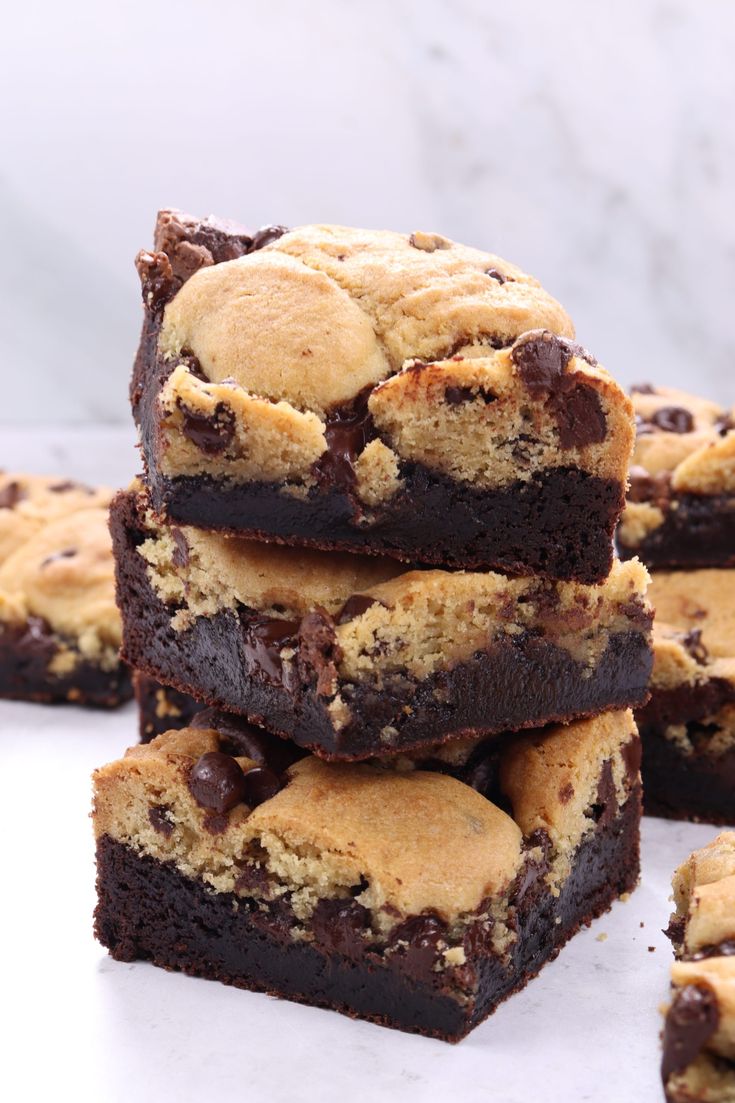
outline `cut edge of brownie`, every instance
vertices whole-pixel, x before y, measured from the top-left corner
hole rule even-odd
[[[605,579],[612,565],[614,526],[624,503],[624,485],[570,468],[555,468],[498,489],[479,491],[417,463],[401,464],[402,490],[385,504],[370,511],[375,520],[364,526],[354,519],[360,511],[350,493],[338,488],[311,490],[304,500],[281,493],[278,484],[221,482],[206,476],[168,478],[157,473],[144,438],[144,455],[153,508],[162,516],[176,522],[293,545],[387,556],[409,563],[419,562],[472,569],[497,568],[510,575],[537,574],[541,577],[592,584]],[[452,517],[448,531],[435,522],[437,517]]]
[[[718,568],[735,567],[735,495],[703,495],[683,494],[673,496],[668,503],[662,523],[652,530],[637,544],[625,544],[618,529],[616,544],[621,559],[629,559],[637,556],[651,568],[657,570]]]

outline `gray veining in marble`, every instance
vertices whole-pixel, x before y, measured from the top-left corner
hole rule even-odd
[[[79,0],[63,5],[46,2],[12,8],[0,44],[0,211],[3,422],[122,422],[128,418],[126,388],[140,320],[139,295],[131,258],[148,243],[154,212],[162,204],[227,214],[251,223],[329,220],[402,229],[426,228],[493,249],[537,274],[571,311],[580,338],[623,383],[646,378],[692,388],[734,403],[735,186],[735,6],[728,0],[618,0],[614,3],[453,0],[343,0],[197,3],[193,0],[132,0],[119,6]]]

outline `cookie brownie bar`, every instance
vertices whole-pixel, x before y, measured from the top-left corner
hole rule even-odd
[[[645,600],[647,573],[640,563],[616,564],[605,583],[593,586],[479,573],[405,569],[394,560],[284,548],[156,521],[144,492],[134,488],[117,496],[111,511],[119,603],[123,616],[123,655],[131,665],[204,702],[243,715],[326,758],[357,759],[400,752],[464,734],[506,731],[644,702],[652,659],[649,641],[651,611]]]
[[[637,555],[653,569],[735,566],[735,423],[730,412],[709,401],[670,388],[645,386],[636,388],[632,396],[637,419],[637,436],[628,499],[616,537],[621,556]]]
[[[622,508],[634,432],[631,404],[611,377],[573,341],[570,318],[536,281],[497,257],[429,233],[407,235],[328,226],[274,228],[251,239],[242,230],[164,210],[156,226],[155,251],[138,256],[146,315],[131,393],[155,509],[177,522],[278,541],[393,556],[401,560],[470,568],[485,567],[592,583],[605,578],[611,565],[613,531]]]
[[[164,685],[141,671],[133,671],[133,689],[138,708],[139,724],[139,731],[141,742],[150,742],[154,737],[167,731],[187,727],[196,713],[200,712],[205,706],[190,696],[175,689]]]
[[[668,930],[678,959],[672,968],[672,999],[666,1014],[663,1042],[662,1076],[668,1103],[731,1103],[735,1098],[735,927],[735,832],[721,834],[708,846],[692,854],[676,872],[673,883],[676,908]]]
[[[116,706],[131,696],[130,677],[118,654],[121,634],[120,618],[115,604],[113,564],[107,514],[111,491],[92,490],[67,481],[14,475],[0,477],[0,697],[47,702],[71,701],[95,706]]]
[[[147,960],[164,967],[337,1010],[382,1024],[457,1041],[553,958],[572,934],[637,883],[640,798],[638,743],[631,713],[621,712],[519,738],[506,748],[483,794],[445,773],[365,764],[327,764],[309,755],[284,769],[213,729],[187,729],[158,736],[95,774],[95,824],[98,870],[97,937],[119,961]],[[290,746],[271,738],[272,750]]]
[[[735,823],[735,656],[723,658],[711,655],[703,642],[701,628],[681,629],[656,621],[654,627],[654,665],[649,703],[635,712],[644,748],[643,767],[645,806],[647,814],[717,823]]]

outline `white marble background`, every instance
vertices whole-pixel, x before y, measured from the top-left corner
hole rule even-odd
[[[127,418],[126,386],[141,314],[132,257],[149,239],[155,208],[165,204],[238,217],[250,223],[328,220],[408,230],[426,228],[493,249],[537,274],[571,311],[580,337],[621,380],[670,381],[734,403],[735,187],[735,5],[729,0],[623,0],[597,5],[584,0],[370,0],[269,0],[122,0],[117,5],[88,0],[12,4],[0,35],[0,301],[2,336],[0,423],[124,422]]]

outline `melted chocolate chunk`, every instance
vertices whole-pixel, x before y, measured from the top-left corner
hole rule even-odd
[[[148,816],[149,821],[155,830],[167,838],[171,836],[174,830],[174,824],[170,818],[171,812],[170,808],[165,805],[154,805],[149,809]]]
[[[215,455],[225,451],[232,441],[235,431],[235,419],[233,411],[224,403],[218,403],[212,415],[204,415],[191,410],[180,401],[178,405],[183,415],[182,433],[207,455]]]
[[[479,388],[475,390],[468,386],[453,385],[446,388],[444,394],[444,400],[449,405],[458,405],[474,401],[480,399],[488,405],[496,400],[497,396],[484,388]]]
[[[292,688],[288,670],[284,668],[280,652],[282,648],[295,645],[298,626],[297,622],[267,617],[256,617],[245,624],[243,643],[244,655],[251,674],[268,685]]]
[[[248,252],[252,253],[275,241],[288,232],[288,228],[282,225],[273,224],[264,226],[257,230],[253,236]]]
[[[486,275],[487,275],[501,284],[501,285],[508,281],[508,277],[507,277],[496,268],[489,268],[485,270]]]
[[[334,621],[326,612],[317,609],[309,613],[303,618],[299,628],[299,665],[303,675],[307,677],[311,671],[315,671],[317,676],[316,689],[318,694],[328,696],[334,692],[334,684],[336,680],[336,663],[341,659],[341,650],[336,640]]]
[[[662,1077],[665,1085],[672,1075],[683,1071],[695,1060],[719,1026],[719,1011],[716,998],[711,989],[692,985],[687,985],[676,993],[666,1018],[663,1039]]]
[[[351,957],[361,957],[364,952],[364,941],[363,932],[369,928],[369,911],[354,900],[336,899],[331,900],[323,899],[318,902],[311,918],[311,927],[319,943],[332,952]]]
[[[637,781],[640,771],[642,759],[642,742],[640,738],[636,736],[628,743],[621,748],[621,754],[626,770],[626,780],[630,786]]]
[[[247,771],[244,775],[244,801],[251,807],[256,807],[275,796],[281,790],[281,783],[277,774],[267,767],[258,766]]]
[[[609,827],[617,816],[618,807],[611,759],[607,759],[603,765],[598,784],[596,799],[591,809],[592,817],[601,829],[605,829]]]
[[[188,787],[198,804],[221,815],[227,812],[245,800],[245,777],[237,761],[230,756],[218,751],[204,753],[192,767],[189,778]]]
[[[348,406],[333,410],[327,416],[325,428],[327,450],[315,464],[314,474],[323,485],[336,487],[345,491],[351,490],[355,482],[354,462],[374,435],[374,425],[368,409],[368,400],[372,389],[366,389]]]
[[[713,957],[731,956],[735,956],[735,940],[729,939],[716,945],[706,946],[693,955],[691,959],[695,961]]]
[[[691,629],[680,637],[682,645],[689,655],[700,665],[706,665],[709,657],[709,652],[702,640],[702,629]]]
[[[557,396],[553,408],[558,427],[560,443],[563,449],[578,448],[604,441],[607,433],[606,417],[597,390],[584,384],[579,384]]]
[[[694,418],[690,411],[682,407],[671,406],[661,408],[651,415],[649,421],[655,426],[664,431],[680,434],[691,432],[694,427]]]
[[[417,977],[431,975],[437,956],[439,942],[445,938],[446,926],[438,916],[424,914],[407,918],[393,930],[390,941],[391,946],[396,946],[396,952],[391,956],[396,957],[400,955],[406,972]],[[405,946],[399,945],[406,942]]]
[[[0,509],[12,509],[21,501],[27,497],[25,492],[17,481],[12,481],[0,490]]]
[[[52,563],[62,559],[75,557],[78,553],[78,549],[74,548],[66,548],[47,556],[41,563],[41,568],[44,568]]]
[[[340,625],[346,623],[360,616],[375,604],[381,604],[376,598],[363,594],[352,594],[347,600],[338,614],[335,619],[335,624]]]
[[[172,525],[170,531],[174,544],[174,550],[172,556],[173,565],[180,568],[184,568],[188,565],[189,559],[189,547],[185,535],[181,529],[176,526]]]

